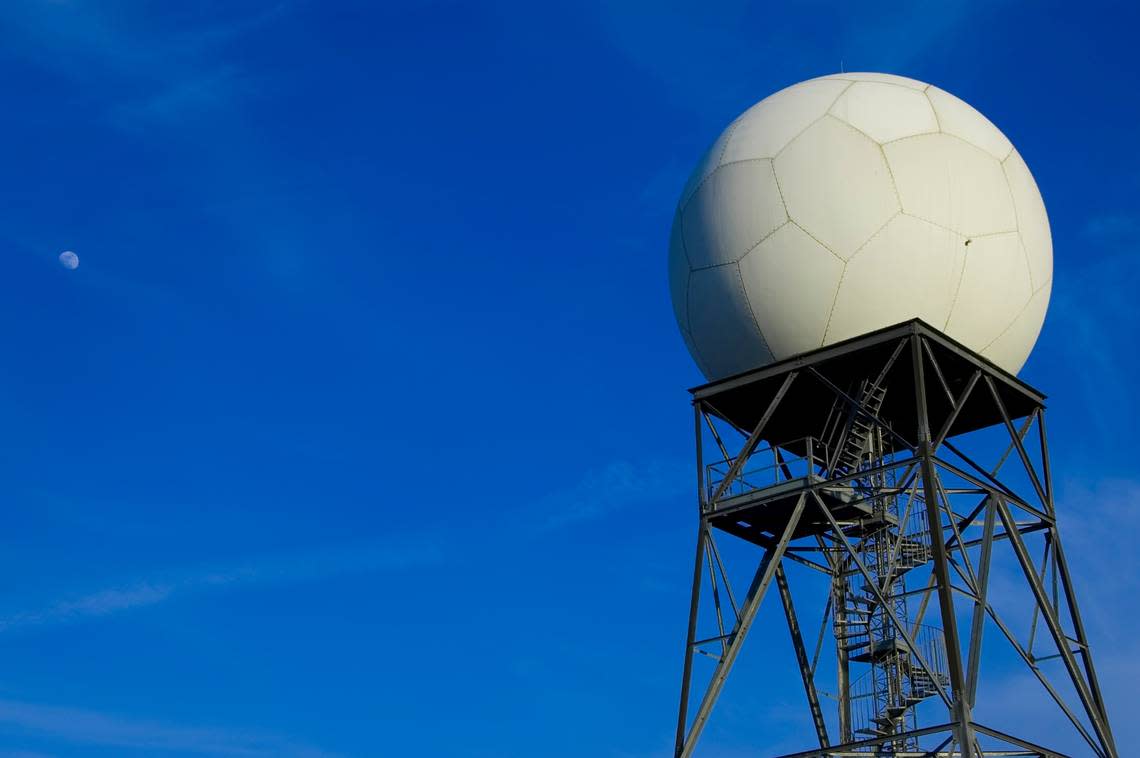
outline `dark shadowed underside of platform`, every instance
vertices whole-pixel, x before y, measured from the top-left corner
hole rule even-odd
[[[978,368],[995,379],[995,386],[1011,419],[1021,418],[1044,406],[1045,395],[923,322],[916,319],[691,389],[694,401],[700,401],[722,419],[747,434],[754,428],[790,371],[799,370],[798,380],[792,383],[765,427],[761,439],[776,445],[819,434],[835,401],[835,388],[854,396],[858,390],[858,382],[886,365],[911,335],[921,335],[933,356],[923,374],[931,428],[939,431],[952,411],[952,397],[957,397]],[[911,444],[917,437],[914,364],[905,353],[895,360],[882,383],[893,391],[888,391],[878,417]],[[978,392],[967,401],[948,432],[952,436],[1003,423],[1001,416],[991,401]]]

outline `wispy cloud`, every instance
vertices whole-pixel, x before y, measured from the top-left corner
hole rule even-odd
[[[440,563],[447,558],[462,558],[434,542],[407,538],[396,543],[341,545],[259,556],[222,564],[162,570],[126,580],[108,582],[105,586],[64,597],[35,608],[0,612],[0,633],[45,625],[62,624],[108,616],[151,606],[196,593],[229,591],[319,581],[340,576],[406,569]],[[536,536],[604,518],[616,512],[677,503],[689,491],[691,467],[682,463],[616,461],[589,471],[565,489],[551,491],[527,506],[524,519],[530,534]]]
[[[132,719],[91,710],[0,699],[0,724],[29,735],[51,738],[74,744],[138,750],[150,753],[161,751],[224,756],[292,756],[296,758],[322,758],[333,755],[316,747],[299,744],[283,736],[246,730],[202,727],[188,727],[159,722]],[[2,755],[21,755],[16,753]]]
[[[1091,218],[1085,223],[1084,232],[1086,237],[1099,242],[1116,243],[1125,242],[1133,244],[1140,240],[1140,219],[1134,215],[1125,213],[1110,213]]]
[[[991,6],[965,2],[893,3],[889,9],[868,12],[863,6],[851,6],[853,12],[845,18],[840,48],[844,56],[843,61],[845,70],[882,70],[904,73],[929,56],[931,51],[944,49],[952,36],[968,22],[976,24],[985,23],[985,16]]]
[[[992,6],[962,2],[893,4],[888,7],[817,5],[792,20],[775,19],[765,5],[733,0],[713,5],[689,3],[597,3],[598,23],[608,42],[634,66],[663,85],[667,96],[702,119],[706,113],[724,126],[725,109],[738,109],[769,93],[775,85],[786,86],[803,77],[838,72],[845,63],[846,70],[881,70],[904,74],[929,57],[932,51],[944,51],[949,40],[969,23],[983,23]]]
[[[103,109],[110,123],[126,128],[137,128],[154,121],[169,121],[191,113],[200,113],[224,104],[242,92],[243,74],[219,53],[225,45],[272,22],[296,5],[291,2],[270,3],[243,11],[199,17],[184,11],[175,11],[173,22],[163,23],[140,7],[132,13],[104,5],[63,2],[55,3],[8,3],[0,6],[0,30],[8,31],[6,51],[40,68],[84,85],[91,97],[90,103]]]
[[[1132,446],[1127,425],[1119,423],[1119,419],[1134,417],[1139,410],[1131,380],[1133,355],[1127,347],[1140,340],[1140,320],[1135,318],[1134,294],[1140,286],[1140,268],[1136,264],[1136,253],[1140,243],[1140,217],[1126,213],[1109,213],[1088,219],[1083,230],[1089,253],[1068,262],[1055,279],[1053,296],[1045,327],[1059,351],[1065,355],[1064,364],[1084,398],[1086,413],[1103,448],[1127,451]]]
[[[538,499],[532,507],[541,531],[547,531],[597,519],[620,510],[656,504],[669,504],[684,496],[689,482],[690,467],[679,463],[671,464],[659,461],[636,463],[616,461],[585,473],[581,479],[565,489],[552,492]]]
[[[235,590],[253,586],[264,586],[312,582],[346,575],[399,570],[436,563],[443,559],[443,552],[438,545],[412,543],[405,545],[375,544],[338,546],[264,556],[224,565],[197,567],[188,570],[156,572],[153,576],[114,584],[93,591],[62,599],[38,608],[0,615],[0,632],[48,624],[58,624],[108,615],[159,604],[176,596],[208,591]]]
[[[408,538],[395,542],[338,545],[257,556],[239,561],[177,569],[157,570],[146,575],[66,597],[33,609],[0,613],[0,632],[38,625],[60,623],[108,615],[158,604],[178,596],[201,592],[313,582],[348,575],[401,570],[436,564],[463,556],[433,541]],[[565,489],[551,491],[527,506],[526,519],[532,534],[544,533],[600,519],[618,511],[674,504],[688,492],[690,467],[680,463],[618,461],[587,471],[580,479]]]
[[[1140,553],[1127,547],[1140,544],[1140,481],[1129,479],[1106,479],[1091,485],[1075,482],[1065,482],[1058,507],[1062,535],[1082,601],[1082,613],[1096,635],[1112,650],[1131,647],[1140,653],[1140,643],[1131,624],[1121,621],[1140,619],[1140,595],[1135,590],[1140,571]]]
[[[253,91],[253,87],[246,76],[232,66],[220,66],[187,73],[168,85],[153,90],[142,96],[120,102],[108,110],[107,117],[113,124],[125,130],[135,130],[156,125],[184,125],[182,119],[188,114],[200,114],[217,110]]]

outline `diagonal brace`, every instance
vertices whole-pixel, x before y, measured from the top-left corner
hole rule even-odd
[[[779,566],[804,510],[807,494],[801,494],[779,541],[765,553],[742,606],[740,615],[732,631],[729,645],[721,657],[688,733],[683,742],[677,746],[675,758],[689,758],[692,753],[746,638],[764,596]]]

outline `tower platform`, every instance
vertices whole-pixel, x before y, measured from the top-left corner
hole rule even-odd
[[[868,375],[869,368],[887,365],[893,352],[902,349],[906,337],[918,335],[938,370],[924,372],[924,391],[930,428],[939,431],[954,411],[954,401],[978,369],[993,379],[1010,419],[1027,416],[1044,407],[1045,395],[919,319],[915,319],[691,389],[692,398],[738,430],[752,430],[790,372],[797,369],[811,379],[793,384],[765,426],[760,440],[773,444],[816,436],[825,425],[838,391],[847,393]],[[877,417],[904,441],[917,441],[919,420],[913,393],[890,392],[884,400]],[[1002,423],[1000,411],[984,397],[971,396],[958,412],[945,436],[950,437]],[[895,361],[880,384],[893,387],[914,385],[911,360]]]

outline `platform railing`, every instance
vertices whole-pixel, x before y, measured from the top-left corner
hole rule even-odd
[[[720,499],[726,499],[768,488],[799,479],[819,475],[826,463],[822,448],[818,440],[811,436],[786,442],[757,448],[749,457],[744,467],[725,489]],[[706,466],[706,495],[710,500],[732,469],[733,461],[720,460]]]

